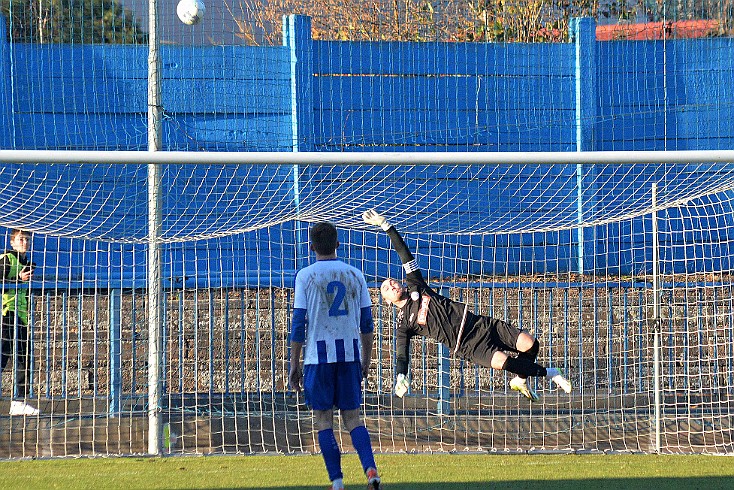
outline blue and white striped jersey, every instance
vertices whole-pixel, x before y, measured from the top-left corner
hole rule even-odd
[[[331,260],[320,260],[299,271],[296,276],[295,287],[294,308],[306,309],[307,327],[304,349],[304,364],[313,364],[360,361],[360,326],[362,308],[371,307],[371,300],[364,276],[361,271],[337,259]]]

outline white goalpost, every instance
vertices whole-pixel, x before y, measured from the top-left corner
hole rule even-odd
[[[144,162],[149,163],[182,165],[191,164],[246,165],[361,165],[394,166],[464,164],[514,164],[537,165],[562,164],[653,164],[676,163],[729,163],[734,161],[734,150],[613,151],[555,152],[484,152],[480,153],[454,152],[421,153],[409,152],[376,152],[362,153],[302,152],[297,154],[288,152],[210,152],[166,151],[146,153],[140,151],[24,150],[0,150],[0,162],[11,163],[21,162],[55,164],[127,164]]]

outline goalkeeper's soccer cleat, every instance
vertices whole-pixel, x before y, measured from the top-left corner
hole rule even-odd
[[[521,394],[527,398],[532,402],[537,402],[540,398],[527,384],[527,380],[516,376],[510,382],[510,386],[513,390],[517,391]]]
[[[569,380],[564,377],[559,369],[555,368],[547,368],[547,377],[550,377],[553,382],[566,393],[569,394],[572,390],[572,386]]]
[[[367,490],[378,490],[381,488],[380,483],[381,481],[375,468],[369,468],[366,473],[368,479],[368,483]]]
[[[338,478],[340,479],[333,480],[331,485],[330,490],[345,490],[345,489],[342,478]]]

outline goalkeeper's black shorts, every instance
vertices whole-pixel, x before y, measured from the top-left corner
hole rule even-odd
[[[481,316],[478,321],[471,326],[467,326],[457,352],[459,357],[485,367],[491,367],[491,359],[496,351],[511,352],[518,352],[516,346],[521,330],[511,324],[498,319],[485,316]]]

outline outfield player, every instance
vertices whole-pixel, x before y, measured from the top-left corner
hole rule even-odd
[[[333,432],[333,408],[338,408],[343,422],[350,435],[368,480],[368,489],[378,490],[380,485],[369,434],[361,419],[360,410],[362,396],[361,383],[367,376],[371,360],[374,327],[371,310],[371,300],[364,277],[361,271],[337,259],[336,250],[339,245],[336,228],[326,221],[314,225],[310,231],[310,248],[316,255],[316,262],[299,271],[296,275],[291,340],[291,356],[289,383],[297,391],[304,391],[306,402],[312,409],[320,447],[333,490],[344,489],[341,465],[341,452]],[[303,352],[303,370],[300,364]]]
[[[454,301],[438,294],[427,285],[415,260],[399,233],[386,219],[372,209],[362,214],[366,223],[379,226],[387,233],[395,250],[398,254],[405,270],[408,287],[392,278],[385,279],[380,288],[383,300],[398,307],[396,334],[396,369],[397,375],[395,390],[397,396],[402,397],[409,389],[408,372],[410,339],[418,335],[430,337],[447,346],[454,355],[482,366],[511,372],[517,375],[510,382],[511,387],[533,402],[540,398],[526,381],[529,376],[546,376],[567,393],[571,392],[572,386],[557,368],[543,367],[535,362],[539,351],[539,343],[533,336],[503,321],[486,316],[476,315],[470,312],[467,304]]]

